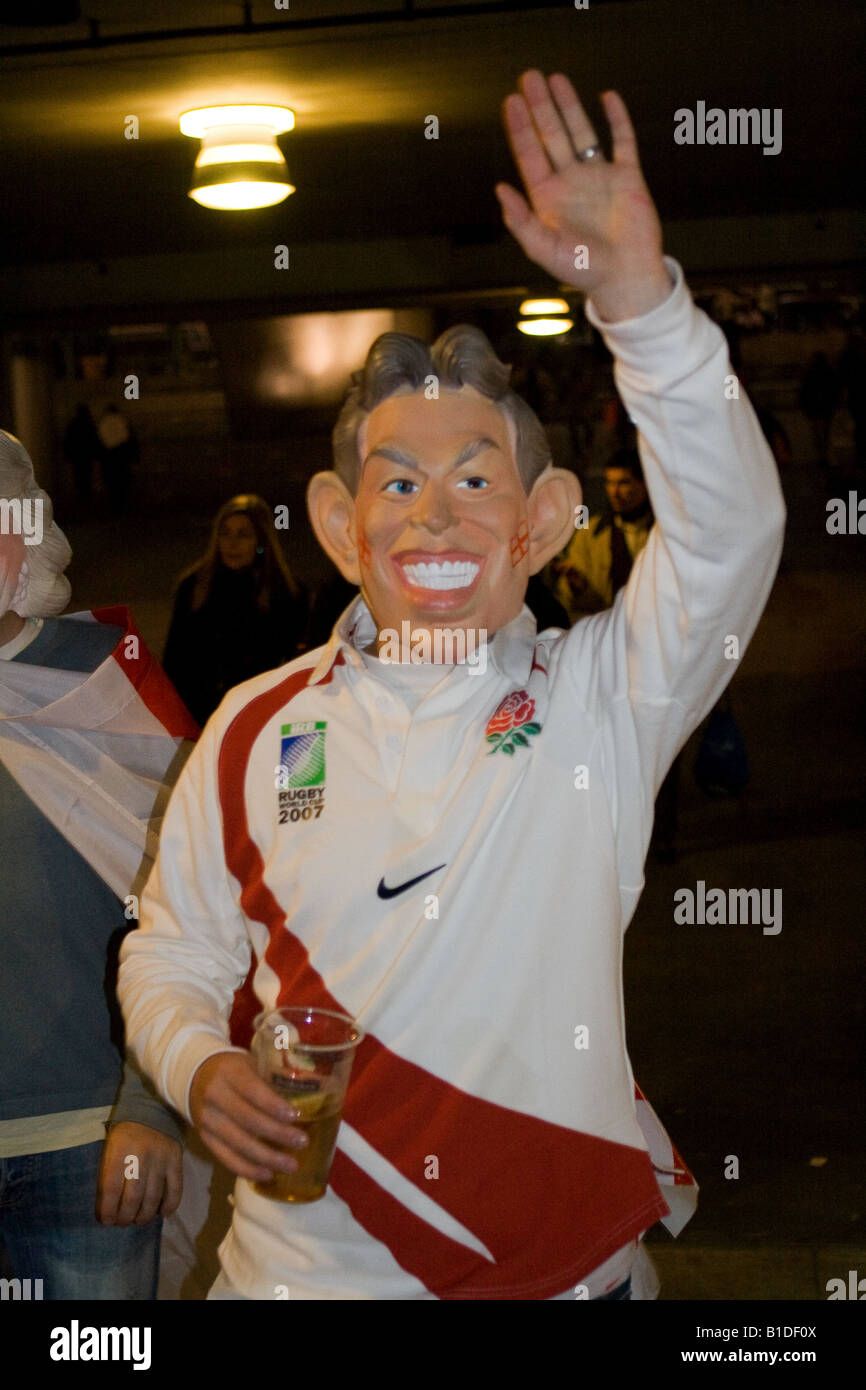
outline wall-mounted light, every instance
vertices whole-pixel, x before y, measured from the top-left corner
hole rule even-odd
[[[189,196],[203,206],[219,210],[241,210],[275,205],[296,190],[289,180],[286,163],[276,141],[277,135],[294,128],[294,113],[287,108],[261,105],[233,105],[185,111],[179,118],[180,132],[203,142],[196,161]]]
[[[568,303],[561,298],[535,298],[524,300],[519,307],[520,319],[517,325],[520,331],[530,336],[551,336],[568,332],[573,327],[573,320],[568,317],[551,317],[555,315],[568,315],[570,311]]]

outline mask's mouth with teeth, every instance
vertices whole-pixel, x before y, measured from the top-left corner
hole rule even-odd
[[[403,571],[414,586],[440,590],[459,589],[469,587],[479,572],[480,566],[468,563],[464,564],[455,562],[442,565],[434,564],[403,565]]]
[[[422,590],[426,593],[465,595],[474,587],[483,566],[483,559],[470,557],[443,558],[409,556],[395,558],[395,566],[405,585],[413,591]]]

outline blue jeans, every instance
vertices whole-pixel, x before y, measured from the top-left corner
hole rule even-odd
[[[3,1276],[31,1281],[30,1298],[37,1296],[34,1280],[42,1280],[41,1297],[47,1300],[150,1300],[156,1297],[161,1221],[158,1217],[146,1226],[108,1227],[101,1225],[95,1215],[97,1180],[103,1141],[67,1149],[0,1160],[0,1260]]]

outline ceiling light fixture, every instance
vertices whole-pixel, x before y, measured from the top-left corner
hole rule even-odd
[[[196,162],[189,196],[203,206],[218,210],[241,210],[274,206],[296,190],[289,180],[286,164],[275,137],[294,128],[294,114],[289,108],[260,105],[232,105],[190,110],[181,114],[179,121],[181,133],[203,141]]]
[[[520,304],[519,311],[520,316],[536,316],[534,317],[521,317],[518,321],[517,326],[521,332],[531,336],[552,336],[568,332],[573,326],[573,320],[568,317],[551,317],[555,315],[568,315],[570,311],[568,303],[562,298],[527,298]]]
[[[518,321],[518,327],[523,333],[533,336],[552,336],[568,332],[573,326],[573,320],[565,318],[561,319],[545,318]]]
[[[568,303],[563,298],[536,298],[532,299],[526,299],[520,304],[519,311],[520,315],[541,315],[566,314],[570,312]]]

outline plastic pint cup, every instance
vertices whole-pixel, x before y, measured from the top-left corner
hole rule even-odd
[[[303,1149],[285,1148],[299,1162],[296,1172],[276,1172],[270,1180],[253,1182],[254,1189],[264,1196],[291,1203],[312,1202],[324,1197],[355,1050],[365,1034],[349,1016],[310,1007],[286,1007],[262,1013],[256,1018],[252,1049],[259,1073],[300,1115],[292,1124],[307,1134],[308,1144]]]

